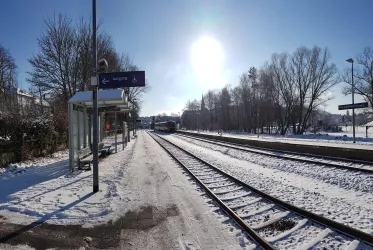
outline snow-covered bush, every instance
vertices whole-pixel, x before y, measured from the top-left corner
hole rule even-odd
[[[65,144],[66,140],[64,134],[56,132],[53,118],[49,115],[39,116],[22,116],[18,113],[0,113],[0,166],[5,165],[12,162],[16,162],[33,158],[34,157],[48,155],[54,153],[61,144]]]

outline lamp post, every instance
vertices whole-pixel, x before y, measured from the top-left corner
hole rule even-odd
[[[352,58],[350,58],[346,60],[348,62],[352,64],[352,104],[354,104],[354,87],[353,70],[353,64],[354,62]],[[352,108],[352,112],[353,128],[353,143],[356,143],[355,136],[355,115],[354,108]]]
[[[98,88],[97,71],[97,49],[96,44],[97,40],[96,33],[96,0],[92,0],[92,33],[93,31],[92,38],[92,76],[92,80],[93,89],[92,87],[93,110],[93,120],[92,118],[93,126],[93,142],[92,146],[93,160],[93,192],[98,192],[99,190],[98,162],[98,113],[97,92]]]

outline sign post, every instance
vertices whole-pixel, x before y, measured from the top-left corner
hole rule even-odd
[[[96,45],[97,41],[96,34],[96,0],[92,0],[92,30],[93,34],[92,39],[93,37],[92,48],[92,77],[91,84],[93,88],[92,90],[93,106],[93,120],[92,118],[93,126],[93,140],[92,144],[93,162],[93,192],[98,192],[99,190],[98,162],[98,109],[97,92],[98,88],[97,75],[97,50]]]
[[[354,103],[350,104],[340,105],[338,107],[339,110],[354,109],[352,110],[359,108],[364,108],[368,107],[368,102],[364,102],[360,103]],[[353,140],[354,144],[356,142],[355,137],[355,115],[353,111]]]
[[[107,62],[103,59],[97,62],[97,49],[96,16],[96,0],[92,0],[92,73],[91,77],[92,95],[93,108],[92,115],[93,138],[92,142],[93,164],[93,192],[99,192],[98,158],[98,141],[99,137],[98,120],[98,102],[97,97],[98,87],[100,86],[101,89],[112,89],[134,87],[145,87],[145,71],[116,72],[108,73],[101,73],[97,78],[98,72],[98,62],[100,66],[100,70],[107,68]],[[115,134],[117,131],[117,124],[115,124]],[[130,139],[129,132],[128,134],[128,142]],[[117,152],[117,144],[115,148]]]

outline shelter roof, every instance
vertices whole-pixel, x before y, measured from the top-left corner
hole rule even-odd
[[[113,90],[98,90],[97,92],[97,96],[98,108],[111,107],[115,107],[120,109],[120,111],[124,111],[128,110],[129,106],[128,100],[125,94],[123,89],[115,89]],[[93,108],[92,91],[84,91],[82,92],[77,92],[74,96],[70,98],[69,103],[75,104],[76,105],[85,106],[88,108]]]

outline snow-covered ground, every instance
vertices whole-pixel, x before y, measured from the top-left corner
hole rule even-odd
[[[100,159],[99,165],[100,187],[100,192],[92,194],[92,171],[77,171],[73,173],[69,173],[68,160],[68,150],[56,153],[53,157],[39,158],[28,162],[13,164],[6,168],[1,170],[0,179],[0,214],[12,222],[16,223],[27,224],[37,220],[42,221],[47,221],[51,224],[83,224],[90,226],[103,223],[120,215],[115,213],[123,203],[123,197],[127,192],[121,188],[121,183],[117,176],[123,174],[124,167],[128,162],[132,153],[135,141],[131,141],[123,151],[121,145],[118,147],[119,153],[111,155],[107,158]],[[103,140],[107,143],[114,143],[113,137]]]
[[[354,173],[344,170],[327,169],[321,166],[311,166],[304,164],[276,159],[264,156],[256,156],[249,153],[245,153],[219,146],[209,145],[205,143],[196,141],[193,143],[184,138],[179,138],[174,135],[164,135],[165,138],[188,150],[227,172],[253,186],[278,198],[318,214],[364,231],[371,234],[373,233],[373,209],[372,178],[370,175]]]
[[[289,135],[285,136],[265,135],[260,137],[264,138],[279,140],[301,141],[314,142],[327,143],[340,144],[353,144],[353,126],[346,126],[348,127],[343,126],[342,128],[342,132],[321,131],[315,134],[309,132],[302,135]],[[355,135],[356,143],[354,144],[360,145],[373,146],[373,128],[368,129],[368,137],[366,137],[366,130],[365,126],[355,126]]]
[[[373,193],[373,174],[369,174],[361,172],[357,172],[341,169],[328,167],[321,164],[315,164],[300,162],[252,153],[251,152],[243,151],[222,146],[224,144],[216,144],[193,139],[177,135],[174,136],[187,142],[222,153],[231,157],[244,160],[263,166],[291,173],[295,173],[332,184],[348,190],[353,190],[363,192]],[[351,167],[359,168],[365,165],[361,164],[350,164]],[[366,165],[365,168],[372,169],[371,165]],[[329,160],[325,162],[335,162]],[[317,159],[317,157],[313,157],[313,159]]]
[[[99,164],[100,188],[98,193],[92,194],[92,171],[79,172],[68,174],[67,151],[57,153],[54,157],[37,159],[33,162],[18,164],[8,168],[0,174],[0,221],[4,220],[9,223],[29,224],[39,222],[62,225],[82,225],[87,228],[94,228],[97,224],[101,224],[111,221],[119,221],[124,228],[120,230],[120,241],[117,246],[120,249],[254,249],[256,246],[249,237],[229,219],[216,205],[195,183],[190,181],[189,177],[145,131],[139,131],[137,139],[133,138],[124,150],[102,159]],[[141,223],[146,225],[145,229],[133,229],[127,224],[131,217],[131,213],[137,213],[140,221],[140,215],[144,210],[148,211]],[[13,249],[28,249],[27,246],[20,246],[0,245],[0,248]]]
[[[33,250],[36,248],[33,248],[27,245],[17,245],[15,246],[7,244],[2,244],[1,246],[0,244],[0,249],[5,250]]]
[[[242,138],[254,140],[276,141],[283,142],[293,143],[298,144],[319,145],[339,147],[345,147],[361,149],[373,149],[373,137],[365,138],[365,133],[363,136],[363,129],[365,131],[365,127],[356,127],[356,143],[353,143],[352,131],[344,132],[337,132],[335,133],[331,132],[317,133],[319,134],[308,133],[301,135],[288,135],[284,136],[278,135],[260,134],[259,138],[254,134],[249,134],[242,132],[223,132],[222,136],[231,137]],[[185,130],[189,132],[204,134],[218,135],[218,132],[202,131]],[[373,132],[373,126],[370,130]]]
[[[251,249],[255,246],[249,238],[223,213],[217,209],[217,205],[213,202],[206,195],[174,161],[145,131],[140,131],[137,144],[134,152],[133,159],[137,161],[130,168],[128,174],[128,182],[125,188],[133,190],[132,196],[134,199],[130,201],[125,205],[132,210],[142,206],[151,206],[155,217],[164,222],[160,223],[149,231],[144,231],[132,236],[130,242],[132,247],[124,249],[240,249]],[[174,214],[166,219],[162,216],[162,212],[171,208]]]

